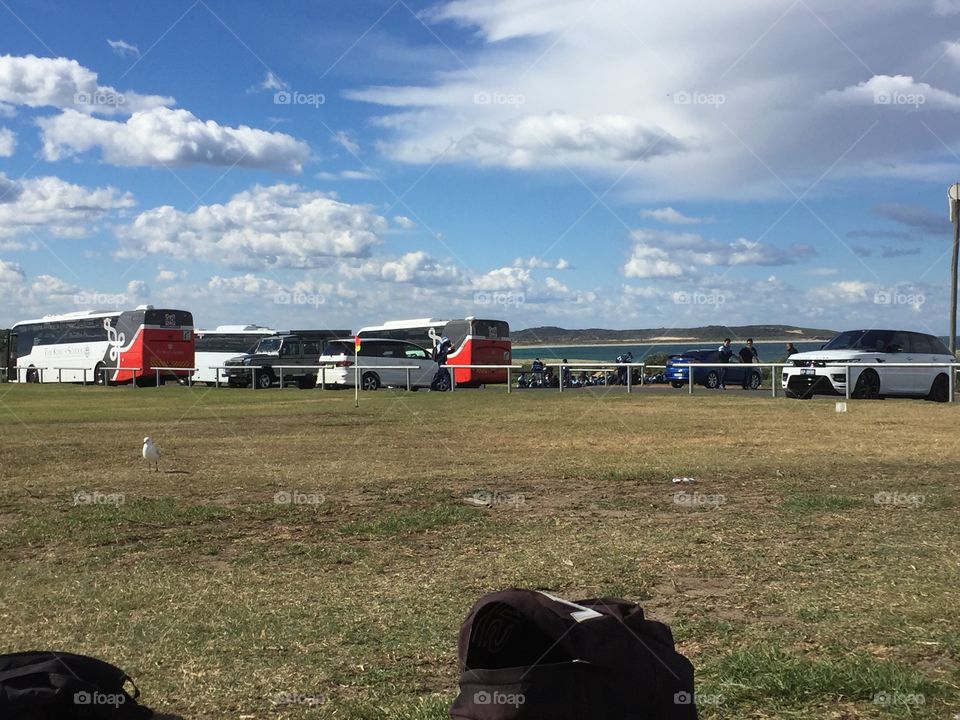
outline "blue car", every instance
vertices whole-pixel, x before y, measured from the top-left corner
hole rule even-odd
[[[723,369],[715,367],[694,368],[694,383],[713,389],[720,387],[720,373],[724,372],[724,384],[732,386],[743,385],[746,377],[748,387],[752,389],[760,388],[762,381],[762,373],[759,367],[739,363],[735,355]],[[686,351],[681,355],[669,356],[666,363],[665,378],[675,389],[687,385],[689,377],[687,367],[676,367],[677,364],[696,363],[714,364],[719,362],[719,354],[717,350],[702,349]]]

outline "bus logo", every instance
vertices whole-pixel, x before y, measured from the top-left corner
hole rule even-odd
[[[112,362],[118,359],[120,351],[125,341],[125,335],[122,333],[118,333],[116,329],[112,326],[110,318],[103,319],[103,326],[107,332],[109,351],[109,357]]]
[[[176,320],[176,313],[166,313],[164,316],[164,327],[174,327],[177,325]]]

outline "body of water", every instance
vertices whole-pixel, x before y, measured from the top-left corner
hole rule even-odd
[[[545,361],[557,361],[565,358],[581,360],[614,362],[617,356],[629,351],[633,353],[634,362],[642,362],[646,357],[662,354],[673,355],[696,349],[717,349],[722,343],[718,341],[694,343],[626,344],[559,346],[545,346],[513,348],[513,359],[517,361],[530,360],[538,358]],[[786,357],[786,342],[764,342],[760,341],[754,343],[761,362],[776,362]],[[800,353],[819,349],[826,341],[794,342]],[[732,347],[736,353],[745,344],[733,342]]]

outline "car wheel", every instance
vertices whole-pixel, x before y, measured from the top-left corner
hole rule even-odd
[[[757,373],[752,373],[751,378],[749,384],[750,389],[756,390],[760,388],[762,383],[762,378],[761,374]]]
[[[314,376],[304,376],[298,380],[297,384],[300,389],[307,390],[315,388],[317,384],[316,377]]]
[[[361,388],[366,391],[376,391],[381,385],[379,377],[375,373],[369,372],[363,375],[361,379]]]
[[[861,399],[874,400],[880,398],[880,389],[881,385],[879,376],[874,370],[865,370],[859,377],[852,394],[852,398]]]
[[[719,374],[715,371],[710,371],[706,377],[705,381],[705,385],[707,388],[714,389],[718,388],[720,383],[719,380]]]
[[[258,373],[256,377],[256,385],[257,389],[266,389],[271,387],[273,383],[272,373],[265,370]]]
[[[949,402],[949,381],[948,376],[944,374],[940,374],[935,379],[931,387],[930,393],[928,394],[927,399],[937,402]]]
[[[682,388],[685,384],[684,382],[678,381],[672,381],[671,383],[672,387],[678,389]]]

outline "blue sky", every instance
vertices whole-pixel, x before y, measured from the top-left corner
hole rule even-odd
[[[198,326],[253,322],[282,327],[351,327],[402,317],[479,315],[506,318],[515,327],[678,327],[707,324],[787,323],[820,327],[897,326],[947,333],[950,229],[944,196],[949,183],[959,180],[960,1],[879,1],[868,6],[813,0],[736,0],[710,10],[691,0],[656,8],[623,0],[484,0],[254,3],[250,2],[70,3],[3,0],[0,4],[0,293],[0,326],[41,314],[147,302],[193,310]]]

